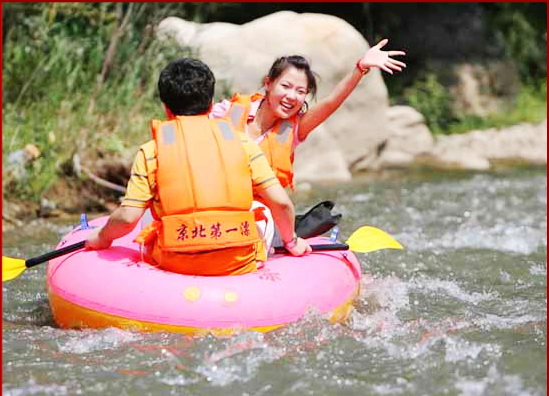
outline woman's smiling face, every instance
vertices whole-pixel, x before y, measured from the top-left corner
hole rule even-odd
[[[292,66],[290,66],[285,69],[280,76],[273,81],[268,80],[265,84],[265,88],[267,93],[267,101],[271,109],[276,116],[283,119],[287,119],[295,115],[302,107],[308,93],[308,80],[305,72]]]

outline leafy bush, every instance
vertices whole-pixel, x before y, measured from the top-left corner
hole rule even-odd
[[[516,62],[523,83],[535,85],[546,78],[547,70],[547,59],[546,46],[547,4],[530,2],[520,3],[511,2],[507,3],[500,3],[482,4],[489,18],[491,26],[505,45],[508,56]]]
[[[531,123],[538,123],[547,117],[546,108],[547,104],[546,97],[546,79],[536,84],[523,85],[517,97],[513,108],[509,111],[504,111],[484,117],[456,114],[452,110],[450,96],[434,74],[429,73],[423,78],[419,79],[410,87],[406,89],[403,95],[406,103],[418,110],[425,117],[426,123],[433,134],[448,134],[461,133],[477,129],[500,128],[526,122]]]
[[[502,112],[485,117],[476,117],[470,116],[457,119],[448,125],[448,134],[461,133],[477,129],[501,128],[522,123],[529,123],[536,124],[541,122],[547,117],[546,86],[546,80],[538,86],[530,85],[523,86],[517,97],[515,105],[510,111]]]
[[[410,106],[422,113],[430,130],[435,134],[445,133],[446,129],[452,118],[451,105],[451,99],[444,86],[438,80],[436,76],[432,73],[427,73],[424,77],[415,81],[411,87],[405,89],[403,96]]]
[[[9,196],[38,200],[40,192],[45,192],[57,179],[61,164],[69,161],[74,153],[87,153],[93,158],[95,152],[121,151],[149,138],[148,120],[153,117],[162,117],[163,112],[156,96],[156,85],[159,71],[170,61],[178,57],[191,55],[190,51],[181,49],[174,43],[153,40],[150,25],[136,17],[147,10],[146,5],[135,5],[108,3],[48,3],[39,5],[9,4],[3,18],[11,22],[9,28],[4,27],[3,66],[3,124],[2,145],[4,170],[9,171],[7,160],[9,154],[31,143],[39,147],[42,156],[27,166],[28,177],[23,179],[3,178],[4,193]],[[108,49],[113,43],[119,33],[117,44],[110,56]]]

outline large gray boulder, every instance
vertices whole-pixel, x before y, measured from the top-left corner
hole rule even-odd
[[[262,80],[274,60],[280,56],[297,54],[302,55],[310,61],[313,70],[320,76],[318,98],[326,96],[345,74],[353,70],[356,62],[370,46],[356,29],[342,19],[330,15],[283,11],[263,17],[242,25],[223,23],[198,24],[175,17],[165,18],[159,25],[157,31],[160,38],[172,37],[181,47],[191,48],[197,56],[211,67],[218,80],[218,88],[224,92],[254,93],[260,89]],[[377,156],[376,147],[388,138],[390,131],[387,118],[388,94],[379,69],[373,69],[360,83],[344,104],[303,143],[296,154],[296,181],[345,181],[350,179],[352,171],[364,163],[369,163]]]
[[[430,152],[434,146],[434,139],[429,129],[426,125],[424,116],[412,107],[400,105],[387,108],[387,115],[389,123],[389,137],[379,154],[375,168],[405,168],[411,165],[416,157]]]

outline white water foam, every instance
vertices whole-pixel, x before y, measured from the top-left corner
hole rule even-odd
[[[479,175],[463,182],[427,183],[414,190],[412,194],[404,191],[400,208],[393,208],[399,215],[400,233],[393,235],[408,249],[419,251],[470,249],[485,249],[517,254],[531,254],[547,246],[546,231],[546,178],[539,177],[539,187],[532,187],[532,179],[499,180],[489,176]]]
[[[481,379],[472,379],[460,376],[459,377],[455,384],[456,388],[460,391],[460,396],[484,396],[489,389],[491,394],[497,394],[519,396],[540,396],[544,394],[543,391],[538,391],[525,389],[525,387],[520,377],[515,375],[505,375],[499,372],[493,364],[488,370],[488,375]]]
[[[387,333],[401,328],[401,323],[396,314],[401,310],[409,307],[408,285],[396,277],[391,276],[383,278],[376,278],[361,286],[361,294],[351,315],[350,321],[350,325],[353,330],[360,331],[365,331],[369,334],[378,332],[382,330]]]
[[[499,330],[514,329],[521,326],[527,325],[531,323],[539,323],[546,321],[546,317],[530,315],[528,314],[525,315],[511,316],[504,317],[492,314],[486,314],[483,318],[479,318],[474,320],[474,324],[484,331],[492,331],[495,329]]]
[[[481,293],[468,291],[459,286],[457,282],[432,278],[423,275],[413,278],[409,283],[410,288],[428,295],[432,295],[432,292],[443,292],[449,296],[461,301],[476,305],[480,302],[494,300],[498,298],[499,294],[493,291],[489,292],[485,291]]]
[[[545,264],[529,263],[532,264],[529,269],[530,274],[533,275],[547,276],[547,267],[545,262]]]
[[[116,328],[108,328],[103,330],[93,330],[75,331],[73,332],[74,336],[70,335],[68,339],[64,340],[58,340],[57,343],[58,347],[61,352],[79,354],[85,354],[93,351],[113,349],[129,343],[134,342],[143,338],[143,336],[138,333],[126,331]]]
[[[502,354],[501,347],[497,344],[473,342],[458,338],[452,337],[446,337],[445,342],[445,361],[453,363],[461,361],[465,361],[471,363],[477,360],[483,351],[489,356],[493,358],[499,358]]]
[[[440,235],[426,237],[420,230],[414,229],[408,229],[395,236],[407,249],[419,251],[430,251],[434,250],[445,251],[451,251],[461,249],[484,249],[517,254],[531,254],[535,252],[539,249],[547,246],[545,231],[541,229],[513,224],[499,224],[489,227],[477,225],[473,226],[464,225],[457,228],[448,230]]]
[[[359,194],[355,194],[348,200],[351,202],[361,202],[361,203],[370,201],[374,199],[374,194],[372,193],[357,193]]]
[[[223,348],[219,346],[216,348],[215,352],[210,355],[205,356],[202,364],[195,369],[196,372],[204,376],[209,383],[215,386],[225,386],[236,381],[244,382],[249,380],[255,376],[259,368],[263,365],[274,361],[283,355],[283,351],[264,342],[264,334],[244,333],[226,341],[227,346]]]
[[[49,395],[62,396],[72,394],[80,394],[82,393],[74,393],[74,389],[71,388],[70,394],[69,391],[69,387],[64,385],[46,385],[38,384],[33,380],[31,379],[28,384],[21,388],[6,390],[2,389],[2,394],[8,396],[18,396],[41,395]]]

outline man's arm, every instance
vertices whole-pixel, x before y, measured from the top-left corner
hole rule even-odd
[[[121,206],[114,211],[109,217],[108,221],[103,227],[94,229],[88,236],[86,243],[86,248],[92,250],[105,249],[111,246],[112,241],[125,235],[132,231],[147,208],[142,208],[127,206]]]

